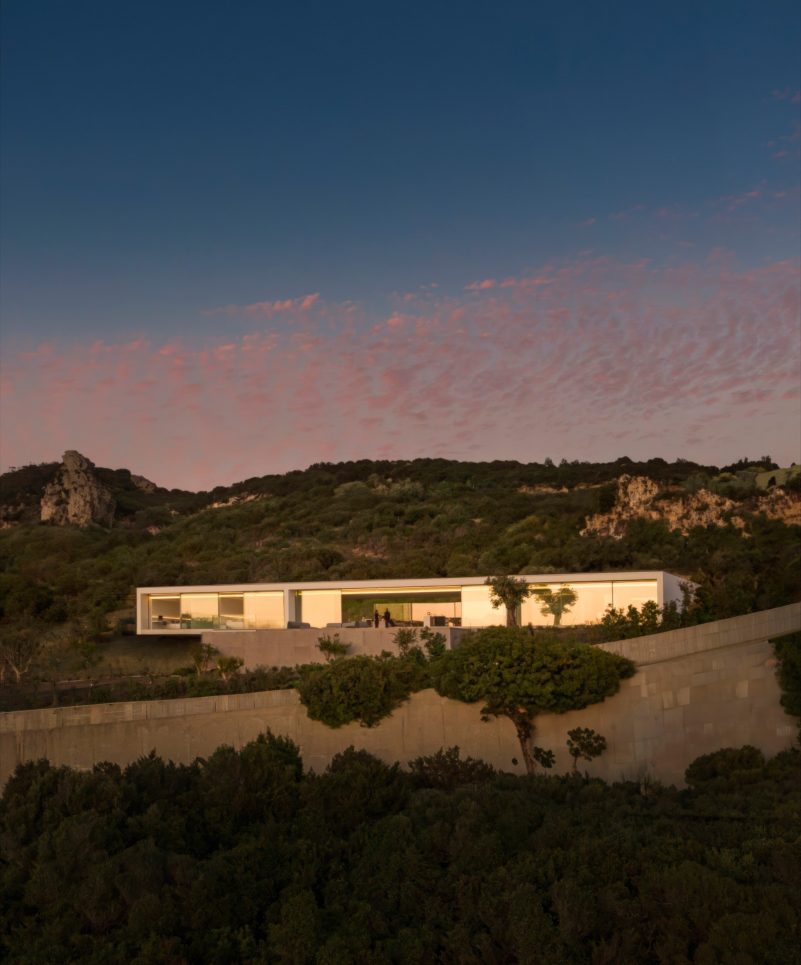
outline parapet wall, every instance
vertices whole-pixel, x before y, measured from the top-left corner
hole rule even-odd
[[[324,658],[318,648],[319,637],[338,635],[340,642],[350,644],[349,655],[367,654],[377,656],[383,651],[398,654],[394,640],[399,628],[386,628],[382,626],[378,628],[270,629],[238,631],[205,631],[202,636],[202,642],[215,646],[222,654],[243,658],[245,669],[251,669],[260,666],[293,666],[303,664],[324,662]],[[434,627],[431,632],[443,634],[448,649],[458,644],[461,635],[465,632],[462,628]]]
[[[565,748],[566,732],[576,726],[590,727],[607,737],[608,751],[587,770],[608,780],[649,776],[667,783],[681,783],[686,766],[696,757],[723,747],[753,744],[770,756],[792,745],[797,734],[797,721],[783,712],[770,639],[801,629],[801,603],[697,627],[605,645],[606,649],[631,657],[639,665],[635,676],[623,682],[619,693],[603,703],[563,715],[542,715],[536,720],[536,743],[557,752],[556,771],[566,771],[571,763]],[[308,718],[295,690],[174,700],[119,703],[0,714],[0,784],[4,784],[18,763],[47,756],[53,764],[87,768],[104,759],[125,765],[152,751],[181,764],[212,753],[221,743],[240,747],[267,729],[291,738],[300,746],[306,766],[321,771],[335,754],[352,744],[391,762],[408,760],[453,745],[504,770],[522,772],[519,749],[512,726],[507,720],[480,721],[480,704],[468,705],[450,701],[429,690],[416,694],[378,727],[369,729],[354,724],[335,730]]]

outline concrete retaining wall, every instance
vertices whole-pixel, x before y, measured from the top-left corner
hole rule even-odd
[[[606,649],[629,656],[638,663],[638,671],[612,699],[580,711],[537,718],[536,743],[557,752],[557,770],[567,770],[571,764],[565,748],[566,731],[577,726],[591,727],[608,738],[608,751],[587,770],[608,780],[649,776],[670,783],[680,783],[686,766],[697,756],[724,747],[752,743],[770,756],[794,743],[798,722],[784,713],[775,674],[775,659],[768,639],[801,629],[801,605],[795,605],[684,630],[605,645]],[[153,750],[167,759],[187,763],[225,743],[239,747],[268,728],[298,742],[307,766],[320,771],[334,754],[352,744],[368,750],[387,761],[404,761],[456,744],[466,753],[506,770],[522,772],[519,749],[511,724],[505,720],[481,722],[479,706],[450,701],[429,690],[416,694],[381,725],[370,730],[353,724],[335,731],[308,718],[294,691],[285,691],[162,701],[120,703],[0,714],[0,784],[4,782],[19,762],[45,757],[56,763],[85,769],[104,759],[124,765]]]
[[[300,664],[325,662],[318,648],[318,640],[325,635],[338,635],[341,642],[350,644],[349,655],[365,654],[378,656],[383,650],[397,655],[397,649],[394,640],[399,628],[381,628],[274,629],[239,631],[205,631],[202,636],[202,642],[214,645],[223,654],[242,658],[246,669],[262,666],[294,666]],[[436,627],[431,631],[444,635],[448,649],[457,644],[464,631],[462,628]]]

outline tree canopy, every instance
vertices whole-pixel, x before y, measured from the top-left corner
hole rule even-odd
[[[151,755],[123,768],[105,763],[86,773],[33,761],[15,771],[0,802],[0,958],[18,965],[210,963],[412,963],[426,962],[654,965],[665,962],[790,964],[797,961],[800,915],[798,898],[801,792],[798,751],[767,760],[753,747],[707,755],[688,770],[689,790],[561,777],[502,775],[449,749],[411,763],[409,773],[353,748],[335,757],[323,773],[308,773],[293,743],[267,735],[237,751],[227,746],[190,765],[173,765]]]
[[[618,692],[620,680],[634,674],[634,664],[626,658],[587,645],[567,645],[533,635],[522,629],[493,627],[476,632],[433,669],[435,685],[441,695],[468,702],[484,701],[482,713],[489,716],[505,716],[514,722],[527,768],[531,772],[535,764],[531,747],[534,717],[542,713],[562,713],[583,708]]]
[[[490,601],[493,608],[505,607],[507,626],[513,627],[518,625],[517,613],[521,605],[533,592],[533,587],[521,579],[506,574],[487,578],[486,583],[490,589]]]

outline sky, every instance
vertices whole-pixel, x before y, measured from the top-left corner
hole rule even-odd
[[[569,3],[325,3],[9,0],[3,3],[0,168],[0,468],[57,460],[65,449],[78,449],[99,465],[128,468],[166,486],[196,490],[314,464],[363,458],[546,459],[685,458],[718,465],[769,454],[782,465],[801,460],[800,192],[801,12],[794,2]]]

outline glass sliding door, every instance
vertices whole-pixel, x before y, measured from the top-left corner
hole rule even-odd
[[[240,630],[245,628],[244,603],[244,593],[235,593],[233,594],[219,594],[219,621],[220,629],[225,630]]]
[[[658,600],[657,580],[648,581],[616,581],[613,585],[613,604],[615,608],[625,610],[630,606],[640,609],[645,602]]]
[[[218,593],[214,593],[181,594],[181,629],[219,629]]]
[[[153,595],[148,598],[149,628],[155,630],[173,630],[180,629],[181,604],[179,595]]]
[[[246,629],[254,629],[281,628],[285,627],[284,616],[284,596],[282,591],[275,592],[249,592],[244,594],[244,624]]]

